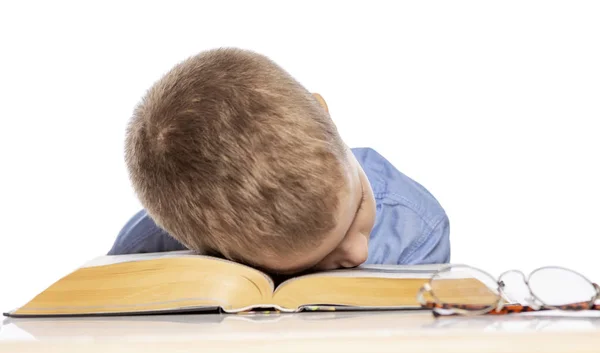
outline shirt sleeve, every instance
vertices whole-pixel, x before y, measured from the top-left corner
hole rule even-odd
[[[371,148],[360,148],[353,151],[366,174],[373,190],[377,207],[377,215],[375,224],[370,236],[368,263],[379,264],[429,264],[448,263],[450,259],[449,221],[445,211],[435,197],[424,186],[398,170],[387,159]]]
[[[450,263],[450,244],[449,237],[450,227],[448,217],[444,214],[430,230],[417,237],[409,247],[412,251],[407,254],[405,262],[412,264],[435,264]]]
[[[166,232],[157,226],[145,210],[141,210],[132,217],[125,225],[119,233],[112,247],[107,255],[115,255],[141,253],[161,252],[186,250],[186,248]]]
[[[398,195],[388,194],[384,195],[380,194],[376,196],[377,208],[377,218],[371,234],[368,263],[379,264],[399,264],[403,265],[448,263],[450,259],[450,243],[449,239],[450,227],[447,215],[441,208],[435,208],[435,212],[431,212],[431,207],[426,207],[430,212],[425,212],[415,204]]]

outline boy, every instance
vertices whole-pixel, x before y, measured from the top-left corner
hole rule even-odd
[[[397,170],[374,150],[366,148],[349,149],[341,139],[322,98],[308,92],[284,70],[262,55],[239,49],[218,49],[201,53],[180,63],[152,86],[136,109],[127,131],[126,146],[126,161],[134,189],[144,208],[128,222],[118,236],[109,254],[174,251],[187,249],[220,256],[276,274],[291,274],[304,271],[354,267],[364,263],[403,264],[446,263],[450,260],[449,221],[442,207],[426,189]]]

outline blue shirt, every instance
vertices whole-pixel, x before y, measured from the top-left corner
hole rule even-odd
[[[371,148],[353,148],[353,152],[363,169],[372,187],[376,203],[376,218],[369,242],[369,254],[366,264],[421,264],[448,263],[450,259],[449,220],[444,210],[432,194],[421,185],[399,171],[382,156]],[[154,223],[145,210],[141,210],[130,219],[118,235],[109,255],[186,250],[184,246],[171,237]]]

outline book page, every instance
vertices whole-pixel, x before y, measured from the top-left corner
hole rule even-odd
[[[278,288],[293,281],[301,280],[306,278],[323,277],[372,278],[407,279],[430,279],[438,271],[448,265],[445,264],[423,265],[383,265],[376,264],[372,265],[362,265],[354,268],[342,269],[312,273],[288,279],[279,285]],[[458,270],[454,271],[444,272],[443,279],[458,279],[473,278],[472,274]],[[485,278],[477,278],[486,282],[490,282]]]
[[[100,256],[85,263],[82,267],[83,268],[109,265],[121,263],[157,259],[161,258],[186,257],[204,257],[203,255],[187,250],[180,251],[165,252],[151,253],[128,254],[120,255],[110,255]]]
[[[200,259],[200,258],[212,261],[221,261],[246,268],[251,271],[255,271],[261,274],[270,284],[271,288],[276,288],[273,279],[267,274],[248,266],[237,263],[226,259],[205,255],[189,250],[182,250],[180,251],[150,253],[129,254],[119,255],[112,255],[100,256],[85,263],[81,268],[97,267],[129,262],[152,260],[167,258],[191,258]]]
[[[385,278],[429,278],[437,271],[443,267],[443,265],[367,265],[362,265],[358,267],[319,272],[312,273],[290,279],[290,281],[296,279],[319,276],[348,277],[362,277]],[[444,278],[449,277],[445,275]]]
[[[414,273],[429,272],[433,272],[438,271],[449,265],[445,264],[433,264],[411,265],[401,265],[379,264],[366,264],[355,268],[349,269],[350,270],[372,270],[380,272],[383,271],[399,272],[403,272],[407,273],[410,272]]]

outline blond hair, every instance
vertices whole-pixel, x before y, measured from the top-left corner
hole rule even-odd
[[[135,110],[127,130],[126,143],[126,161],[133,187],[143,206],[157,224],[189,249],[219,253],[231,259],[252,263],[252,257],[261,252],[282,256],[318,245],[324,236],[336,226],[335,215],[344,178],[343,173],[347,150],[327,112],[312,95],[280,67],[264,56],[242,49],[226,48],[203,52],[178,64],[152,86]]]

